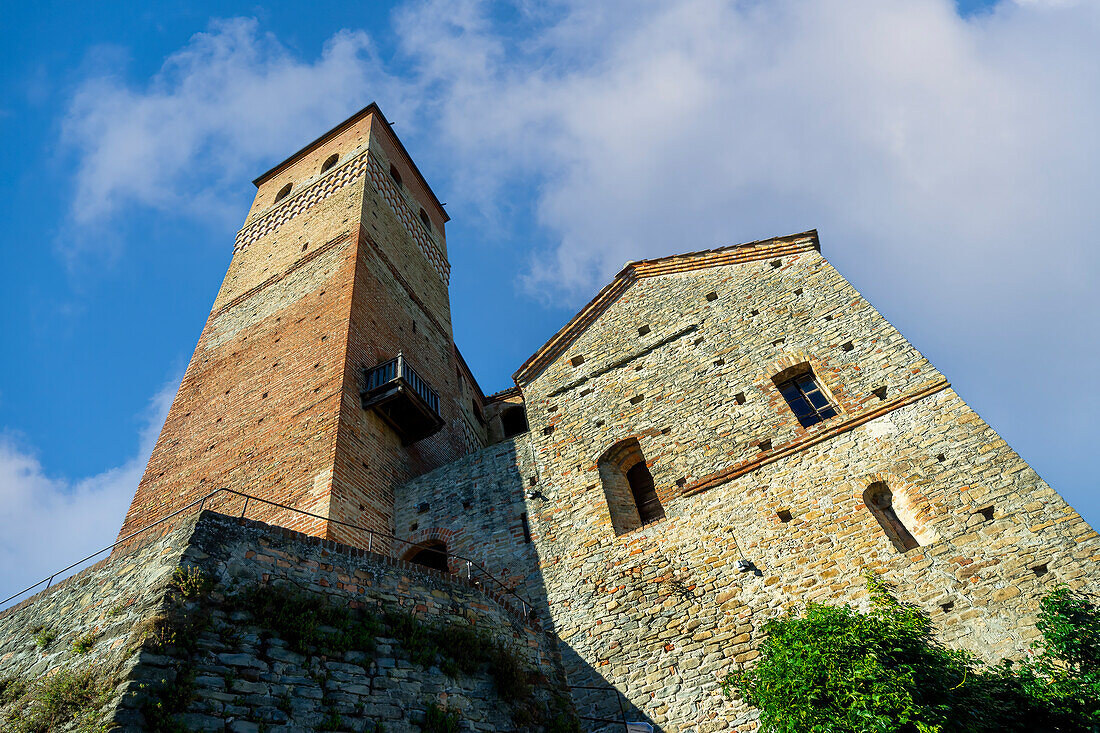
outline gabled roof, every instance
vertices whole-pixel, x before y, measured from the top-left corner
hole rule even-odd
[[[519,367],[513,376],[516,383],[529,382],[564,351],[623,293],[636,281],[645,278],[774,258],[809,250],[821,251],[817,230],[813,229],[802,233],[707,250],[627,263],[619,273],[561,329]]]
[[[258,187],[266,180],[304,155],[317,146],[324,143],[369,114],[374,114],[382,123],[382,128],[387,130],[401,153],[417,178],[431,197],[432,201],[438,208],[442,215],[445,222],[451,219],[404,146],[392,128],[392,124],[388,121],[376,103],[372,101],[367,106],[356,112],[287,158],[253,180],[254,185]]]

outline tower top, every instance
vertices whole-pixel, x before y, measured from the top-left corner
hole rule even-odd
[[[374,101],[350,116],[253,180],[253,184],[257,187],[319,146],[325,143],[364,118],[373,115],[382,123],[379,128],[385,131],[395,148],[399,151],[418,180],[430,197],[432,202],[441,214],[444,222],[450,221],[450,217],[399,138],[393,130],[392,125]]]

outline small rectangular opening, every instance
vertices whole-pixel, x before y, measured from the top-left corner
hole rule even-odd
[[[629,402],[634,405],[639,404],[645,397],[640,394],[630,398]]]
[[[651,328],[647,325],[644,325],[638,328],[638,332],[639,336],[644,336],[650,333]]]
[[[804,293],[802,288],[798,288],[793,291],[795,296],[800,296]]]
[[[551,425],[546,427],[542,430],[543,434],[543,435],[547,436],[551,435],[554,431],[554,427],[555,426]]]
[[[772,440],[768,439],[768,440],[759,441],[757,445],[760,451],[767,451],[772,449]]]
[[[532,539],[529,525],[527,513],[522,513],[520,518],[522,527],[523,535],[525,543],[531,543]]]
[[[712,302],[718,299],[717,293],[713,291],[705,295],[707,302]]]
[[[946,601],[942,603],[941,602],[940,607],[944,613],[952,611],[954,607],[954,601]]]
[[[780,339],[773,341],[773,346],[777,347],[783,345],[785,342],[785,338],[780,338]]]
[[[782,259],[771,260],[770,264],[772,268],[776,268],[776,269],[782,266]]]
[[[1046,563],[1038,565],[1031,568],[1036,577],[1040,577],[1048,573],[1048,567]]]
[[[777,516],[781,523],[786,523],[792,521],[792,513],[788,510],[784,509],[777,512]]]
[[[571,358],[570,361],[571,366],[575,367],[579,366],[584,363],[585,360],[583,355],[578,355]]]
[[[880,400],[885,401],[887,394],[887,386],[882,386],[873,390],[873,394]]]
[[[848,352],[852,351],[854,348],[853,342],[849,341],[844,343],[841,347],[843,351]]]
[[[985,521],[989,522],[994,519],[994,506],[990,506],[977,510],[977,513],[981,515]]]
[[[678,479],[675,482],[678,487],[682,487],[681,488],[685,486],[687,481],[686,477],[682,477]]]
[[[426,502],[422,502],[417,505],[417,512],[422,514],[429,510],[429,504]]]
[[[750,311],[750,315],[754,317],[760,314],[758,309],[753,309]]]
[[[725,365],[725,360],[723,359],[719,359],[714,361],[714,366],[719,367]]]
[[[941,453],[936,456],[937,461],[939,462],[943,462],[947,459],[946,458],[945,454]]]
[[[735,400],[738,405],[746,403],[746,396],[744,392],[740,392],[735,395]]]

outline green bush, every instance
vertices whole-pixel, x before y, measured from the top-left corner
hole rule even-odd
[[[75,672],[63,669],[24,688],[20,694],[12,698],[14,704],[4,729],[17,733],[42,733],[63,729],[74,730],[80,733],[98,733],[105,728],[99,720],[99,712],[110,696],[110,686],[92,672]]]
[[[459,712],[439,705],[435,702],[431,702],[426,709],[425,718],[421,728],[425,733],[456,733],[459,729]]]
[[[747,703],[760,709],[763,733],[802,733],[807,731],[837,733],[938,733],[1000,731],[1100,731],[1100,679],[1097,675],[1097,652],[1100,648],[1100,612],[1084,597],[1059,588],[1044,601],[1038,629],[1045,635],[1035,660],[1018,666],[1007,662],[989,669],[970,653],[944,647],[933,638],[933,626],[926,613],[895,598],[884,582],[868,577],[872,609],[865,614],[845,605],[808,604],[803,616],[786,616],[766,622],[760,660],[749,670],[728,674],[722,686],[727,695],[736,690]]]
[[[212,581],[203,573],[202,569],[196,566],[180,566],[175,569],[169,586],[183,599],[197,598],[207,593],[213,586]]]
[[[33,635],[37,646],[42,649],[46,648],[57,638],[57,633],[52,629],[42,625],[39,625],[30,630]]]
[[[382,626],[374,614],[362,610],[354,611],[330,604],[322,597],[277,586],[261,586],[233,598],[233,608],[250,612],[259,625],[275,633],[295,651],[301,653],[340,653],[351,650],[370,651],[374,649],[376,637]],[[320,627],[333,627],[336,632],[330,632]]]
[[[98,637],[95,633],[89,632],[89,633],[81,635],[74,639],[71,646],[74,653],[79,654],[86,654],[93,647],[96,642]]]

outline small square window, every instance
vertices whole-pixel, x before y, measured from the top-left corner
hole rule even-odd
[[[644,325],[638,328],[638,332],[639,336],[644,336],[650,333],[651,328],[647,325]]]
[[[834,417],[838,414],[836,409],[830,402],[816,381],[812,371],[805,371],[798,375],[777,383],[778,389],[803,427],[809,427],[824,420]]]

